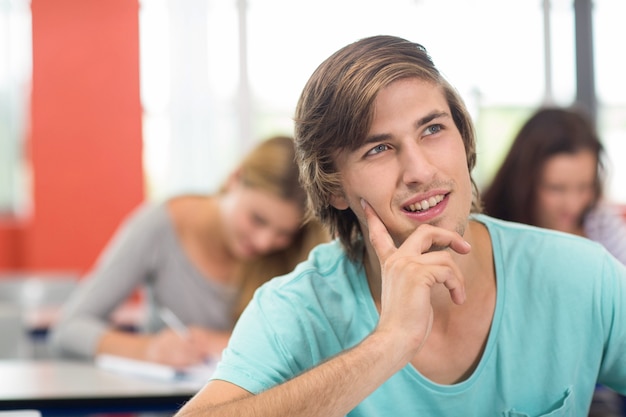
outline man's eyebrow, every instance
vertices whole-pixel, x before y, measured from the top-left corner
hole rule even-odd
[[[443,111],[432,111],[432,112],[421,118],[417,120],[415,124],[416,128],[420,127],[431,122],[433,120],[438,118],[449,117],[450,117],[450,113]]]
[[[366,145],[368,144],[380,142],[385,140],[391,137],[391,135],[389,134],[377,134],[375,135],[367,136],[363,142],[360,146]]]
[[[446,117],[450,117],[449,113],[445,111],[439,111],[435,110],[430,113],[419,119],[415,123],[415,127],[416,129],[424,125],[429,123],[433,120],[439,118]],[[380,134],[373,135],[366,137],[362,144],[364,145],[383,141],[387,139],[392,135],[384,133]]]

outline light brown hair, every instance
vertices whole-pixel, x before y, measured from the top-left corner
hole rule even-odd
[[[361,145],[369,130],[373,116],[374,102],[378,93],[392,82],[407,78],[418,78],[440,87],[450,108],[453,119],[462,136],[465,148],[468,170],[473,170],[476,159],[474,128],[469,114],[459,94],[441,75],[423,46],[398,37],[381,35],[362,39],[335,52],[316,69],[305,86],[296,108],[295,125],[296,156],[300,169],[301,181],[309,196],[309,216],[317,218],[338,236],[351,259],[356,259],[362,252],[362,232],[359,227],[358,220],[352,210],[339,210],[330,205],[330,196],[341,194],[340,176],[334,165],[333,156],[343,150],[352,150]],[[472,178],[473,193],[472,211],[480,211],[478,188]]]

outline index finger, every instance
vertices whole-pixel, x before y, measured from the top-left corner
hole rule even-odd
[[[378,257],[381,263],[397,250],[396,246],[385,225],[371,206],[363,199],[361,199],[361,204],[364,210],[369,239]]]
[[[412,247],[417,247],[420,253],[424,253],[447,249],[450,249],[460,254],[465,254],[469,252],[471,248],[469,243],[457,232],[448,230],[428,224],[422,224],[407,238],[403,246]]]

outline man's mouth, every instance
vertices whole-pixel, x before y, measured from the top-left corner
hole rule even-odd
[[[410,205],[404,208],[406,211],[413,212],[419,212],[427,210],[437,205],[444,199],[445,195],[441,194],[430,197],[427,199],[421,201]]]

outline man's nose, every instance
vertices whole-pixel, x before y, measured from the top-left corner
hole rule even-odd
[[[420,147],[420,145],[413,141],[406,145],[405,145],[399,153],[399,159],[401,166],[403,181],[405,184],[418,183],[425,183],[429,181],[433,178],[435,170],[431,160],[431,156]]]

